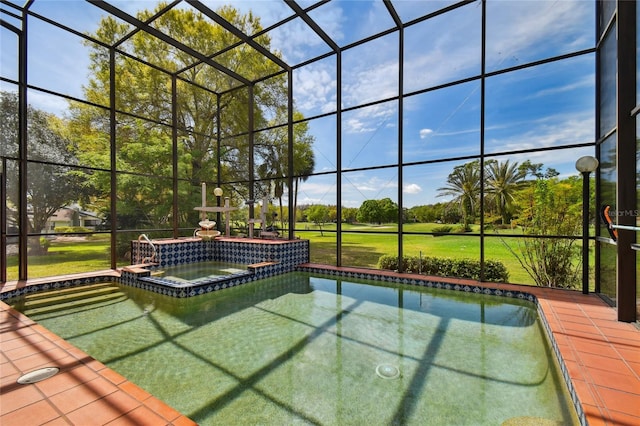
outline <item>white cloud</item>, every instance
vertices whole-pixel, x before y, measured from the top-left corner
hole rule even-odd
[[[405,184],[403,190],[404,193],[409,194],[417,194],[421,192],[422,192],[422,188],[417,184],[414,183],[410,184]]]
[[[395,127],[395,123],[392,119],[397,113],[397,102],[378,104],[345,113],[346,118],[344,122],[343,130],[347,133],[354,133],[373,132],[378,130],[381,126],[390,127]]]
[[[357,118],[352,118],[345,121],[344,126],[344,130],[348,133],[359,133],[375,131],[375,128],[372,127],[368,128],[365,123],[361,120]]]
[[[467,134],[475,134],[473,133],[479,134],[480,130],[479,127],[475,127],[477,128],[464,129],[456,130],[457,131],[443,132],[438,132],[437,135],[441,137],[446,136],[451,136]]]
[[[340,44],[345,35],[344,29],[349,27],[345,25],[346,19],[343,9],[338,2],[330,2],[327,6],[317,9],[318,13],[312,11],[309,15],[336,43]]]
[[[433,134],[433,130],[432,129],[424,128],[426,129],[421,129],[419,132],[420,139],[424,139],[428,137],[429,135]]]
[[[284,60],[290,64],[297,64],[313,57],[330,51],[329,46],[324,43],[322,39],[305,24],[301,19],[297,19],[281,26],[273,30],[268,33],[271,38],[271,42],[272,50],[277,50],[281,52]]]
[[[335,203],[331,203],[326,200],[320,198],[316,198],[305,196],[300,197],[299,195],[298,200],[298,206],[307,205],[314,205],[318,204],[327,205],[332,205]]]
[[[349,174],[349,177],[345,176],[347,184],[343,185],[343,191],[349,191],[350,189],[354,189],[362,195],[364,199],[378,198],[382,192],[392,189],[397,189],[398,185],[397,178],[397,172],[388,170],[383,171],[381,170],[377,172],[380,176],[372,176],[368,174]]]
[[[441,50],[436,47],[422,55],[410,58],[405,61],[405,90],[410,91],[432,86],[448,81],[469,76],[480,72],[479,66],[477,46],[466,46],[463,41],[458,41],[459,44],[452,46],[446,50]]]
[[[214,10],[227,5],[231,5],[242,13],[245,14],[252,12],[254,16],[259,16],[263,27],[268,27],[275,23],[292,15],[293,13],[292,9],[283,2],[275,1],[254,1],[250,2],[245,0],[201,0],[205,5]],[[125,0],[125,3],[131,3],[131,0]]]
[[[558,95],[578,89],[586,88],[590,88],[594,87],[595,75],[591,74],[592,75],[585,76],[580,80],[572,83],[539,91],[528,98],[539,98],[547,96],[554,96]]]
[[[545,117],[538,120],[522,122],[514,121],[509,123],[511,130],[521,128],[526,129],[525,133],[519,132],[512,133],[507,139],[492,139],[488,141],[488,145],[492,151],[510,151],[559,146],[592,141],[594,137],[594,118],[591,110],[580,113],[573,112],[564,116],[557,116]]]
[[[320,204],[331,205],[336,204],[336,184],[332,181],[333,177],[327,180],[322,178],[311,178],[310,180],[302,182],[301,181],[298,196],[298,205],[309,204]]]
[[[495,20],[501,23],[499,31],[489,32],[490,38],[487,47],[489,56],[519,60],[513,57],[514,53],[528,51],[533,52],[548,48],[548,44],[544,42],[552,33],[557,40],[563,37],[572,37],[573,43],[585,41],[575,39],[576,28],[583,25],[586,15],[593,6],[583,1],[543,1],[519,2],[513,7],[506,7],[502,4],[495,6],[494,12],[499,13]]]
[[[359,105],[391,97],[397,96],[398,92],[398,63],[394,60],[390,60],[383,62],[376,58],[372,57],[367,57],[368,54],[375,55],[374,51],[370,52],[364,52],[364,55],[360,57],[358,63],[363,69],[357,70],[352,68],[349,72],[345,79],[343,91],[343,102],[347,106]]]
[[[326,64],[316,63],[294,71],[294,78],[293,87],[296,105],[303,113],[310,115],[335,111],[337,108],[336,97],[337,91],[336,89],[335,70],[330,69]]]
[[[355,189],[356,189],[361,192],[373,192],[378,190],[378,188],[374,186],[372,182],[368,181],[369,182],[356,182],[354,185]]]

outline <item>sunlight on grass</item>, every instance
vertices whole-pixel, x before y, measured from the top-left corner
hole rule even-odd
[[[28,255],[28,277],[35,278],[110,269],[109,250],[109,235],[89,237],[85,240],[70,241],[64,237],[52,241],[48,253],[44,255]],[[437,236],[417,233],[432,232],[441,225],[430,223],[417,223],[403,225],[403,254],[408,256],[436,257],[479,260],[480,256],[479,227],[472,227],[472,233],[462,234],[451,233]],[[396,255],[398,240],[396,224],[375,225],[354,225],[344,224],[342,238],[342,265],[370,268],[376,268],[380,257],[384,255]],[[516,247],[517,239],[501,237],[488,230],[484,238],[485,252],[485,260],[501,261],[509,271],[509,283],[533,285],[533,281],[504,244],[509,244],[512,248]],[[310,240],[310,262],[332,265],[337,264],[335,224],[324,224],[322,231],[314,224],[305,224],[304,228],[297,232],[298,237]],[[9,281],[16,280],[18,276],[18,256],[12,255],[7,257],[8,263],[7,272]],[[503,234],[520,234],[520,229],[499,231]]]
[[[417,233],[434,232],[443,225],[432,223],[403,224],[403,249],[403,254],[407,256],[424,256],[478,260],[480,256],[479,226],[472,224],[472,232],[463,234],[451,233],[438,236],[430,235],[416,235]],[[382,234],[382,232],[397,232],[397,224],[369,225],[357,225],[343,224],[342,247],[342,265],[375,268],[381,255],[397,255],[397,236],[393,234]],[[484,259],[503,262],[509,273],[509,283],[535,285],[534,281],[522,267],[516,258],[507,248],[506,244],[516,250],[518,238],[500,237],[500,234],[517,235],[523,233],[520,228],[496,231],[485,231],[484,248]],[[322,234],[316,225],[307,224],[306,228],[307,232],[298,232],[298,237],[311,240],[311,261],[316,263],[336,264],[335,246],[336,242],[335,232],[336,224],[324,224]],[[358,233],[346,233],[354,230]]]
[[[52,241],[47,254],[42,255],[28,255],[28,278],[36,278],[102,270],[110,268],[110,241],[108,236],[99,238],[95,237],[85,241],[80,240],[74,241]],[[9,282],[18,279],[18,255],[7,256],[7,278]]]

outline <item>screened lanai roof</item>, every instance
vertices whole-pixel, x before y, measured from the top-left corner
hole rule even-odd
[[[27,1],[6,0],[2,2],[26,8],[29,14],[84,35],[94,35],[101,19],[107,15],[127,29],[110,43],[92,39],[99,44],[116,48],[118,52],[133,55],[132,45],[138,41],[140,31],[148,33],[163,43],[171,55],[188,55],[190,60],[183,69],[165,69],[160,61],[149,64],[188,80],[187,70],[200,67],[211,67],[228,76],[228,87],[215,89],[219,92],[266,79],[272,75],[248,72],[223,65],[225,56],[233,56],[236,50],[247,50],[257,52],[269,63],[275,66],[262,68],[269,70],[278,69],[280,73],[303,65],[308,61],[346,49],[375,37],[394,31],[403,26],[444,12],[453,7],[464,5],[474,1],[407,1],[403,0],[313,1],[251,1],[233,2],[233,7],[243,13],[249,12],[260,18],[260,28],[238,28],[222,17],[217,11],[229,1],[210,0],[206,1],[186,0],[167,1],[156,6],[154,15],[148,12],[154,5],[146,1],[113,0],[108,1],[94,0],[82,1],[31,0]],[[187,40],[166,34],[158,24],[164,16],[177,9],[201,13],[212,26],[220,29],[225,35],[209,46],[191,46]],[[5,7],[4,22],[11,24],[11,7]],[[357,29],[347,33],[343,28]],[[15,28],[21,27],[16,19]]]
[[[571,147],[590,151],[594,140],[594,81],[595,35],[591,25],[595,19],[595,3],[582,1],[543,1],[335,0],[327,1],[239,0],[158,2],[154,1],[1,0],[2,38],[1,89],[15,92],[19,80],[26,85],[28,103],[39,109],[63,117],[68,114],[70,101],[98,107],[97,115],[109,109],[177,129],[177,138],[193,133],[219,140],[237,137],[293,122],[308,121],[310,135],[314,138],[315,174],[385,166],[389,173],[380,182],[357,182],[342,189],[347,206],[358,207],[363,199],[383,196],[398,197],[392,184],[399,151],[405,152],[400,162],[412,164],[474,158],[482,152],[493,155],[540,149]],[[191,89],[179,81],[193,82],[196,90],[219,93],[223,103],[236,96],[243,109],[242,122],[215,135],[217,123],[233,123],[234,117],[222,114],[220,119],[202,119],[215,124],[200,130],[188,119],[172,123],[182,110],[171,113],[171,76],[178,78],[176,93],[181,97]],[[128,105],[109,101],[107,90],[100,98],[90,97],[86,89],[96,80],[94,54],[101,55],[101,65],[112,52],[118,62],[115,85],[102,75],[103,89],[124,87],[131,78],[119,70],[140,60],[140,76],[155,68],[158,84],[152,88],[139,83],[127,96]],[[451,167],[433,165],[427,176],[424,171],[407,182],[407,205],[441,201],[435,191],[446,179]],[[186,12],[193,12],[208,30],[219,34],[208,44],[184,31],[167,31],[167,24],[182,20]],[[564,155],[539,155],[539,161],[565,174],[573,173],[576,154],[565,149]],[[25,30],[27,73],[18,76],[18,40],[5,25]],[[261,110],[252,127],[247,124],[248,87],[256,86],[255,103]],[[162,109],[155,116],[144,110],[151,96],[162,90]],[[113,39],[99,35],[106,17],[121,29]],[[304,199],[308,203],[323,201],[334,190],[316,190]],[[277,102],[268,103],[272,80],[281,90]],[[140,54],[138,46],[153,40],[159,55],[154,56],[150,48]],[[220,10],[228,5],[238,14],[235,21]],[[249,59],[262,58],[259,66],[243,63],[243,51]],[[204,96],[209,112],[216,108],[215,99]],[[301,113],[302,118],[289,119],[282,109]],[[524,161],[531,156],[526,152],[512,161]],[[425,179],[440,181],[426,188]],[[179,10],[181,19],[167,19]],[[254,26],[243,20],[256,16]],[[381,187],[390,193],[379,194]]]
[[[22,6],[34,19],[29,20],[29,32],[33,41],[29,42],[29,86],[44,87],[75,99],[84,99],[81,85],[89,67],[89,51],[98,47],[114,47],[119,54],[132,56],[144,63],[197,85],[201,83],[194,76],[204,69],[227,76],[225,84],[205,89],[219,93],[267,80],[274,75],[294,71],[291,79],[296,107],[308,118],[337,109],[335,92],[327,95],[328,103],[317,99],[319,90],[341,86],[344,90],[340,103],[346,108],[396,96],[398,92],[398,75],[404,79],[402,92],[408,93],[497,72],[552,57],[593,49],[593,32],[582,23],[592,20],[593,6],[571,2],[538,2],[425,0],[356,0],[294,1],[275,0],[241,1],[211,0],[207,1],[181,0],[159,3],[149,1],[47,0],[2,0],[2,25],[21,30]],[[205,45],[196,45],[178,31],[167,33],[161,21],[179,10],[202,16],[206,25],[221,35]],[[164,61],[151,55],[139,56],[134,46],[149,40],[148,33],[155,39],[167,57],[180,57],[180,61]],[[259,25],[248,23],[241,29],[223,18],[220,9],[229,5],[242,17],[257,17]],[[17,82],[17,56],[3,54],[3,76]],[[96,37],[105,16],[121,27],[116,38]],[[241,50],[247,56],[262,56],[263,62],[259,68],[234,62]],[[3,51],[15,51],[10,36],[3,41]],[[486,15],[486,34],[481,34],[482,15]],[[480,51],[480,38],[485,38],[486,53]],[[404,28],[403,43],[399,43],[399,28]],[[63,48],[59,59],[55,52]],[[399,63],[404,71],[398,73]]]

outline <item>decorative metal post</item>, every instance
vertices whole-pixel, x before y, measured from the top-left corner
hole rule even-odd
[[[583,195],[582,199],[583,207],[583,219],[582,242],[582,280],[583,294],[589,294],[589,202],[590,198],[589,183],[589,174],[597,169],[599,162],[594,156],[583,156],[577,160],[575,166],[578,171],[582,173],[583,179]]]

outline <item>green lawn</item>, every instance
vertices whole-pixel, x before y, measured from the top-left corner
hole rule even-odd
[[[28,261],[29,266],[28,276],[33,278],[106,269],[110,268],[109,253],[109,235],[92,236],[86,241],[52,241],[49,251],[46,255],[30,255]],[[342,238],[342,265],[375,268],[381,255],[397,255],[397,235],[382,232],[397,232],[397,224],[378,225],[354,225],[344,224]],[[450,234],[440,236],[424,235],[403,235],[403,251],[405,255],[476,259],[480,259],[480,248],[479,229],[476,225],[470,235]],[[336,232],[321,232],[317,226],[312,224],[297,224],[300,231],[296,235],[311,242],[311,261],[317,263],[336,264]],[[511,283],[533,284],[532,280],[516,259],[507,248],[501,238],[493,237],[493,233],[487,231],[485,239],[485,259],[499,261],[503,263],[509,272],[509,279]],[[403,226],[403,232],[432,232],[441,225],[431,224],[407,224]],[[8,256],[8,280],[16,280],[18,276],[17,256]],[[323,226],[324,231],[336,231],[335,223]],[[514,248],[517,240],[512,238],[503,239]],[[517,229],[500,232],[514,234],[521,233]],[[360,231],[364,233],[347,233],[350,231]]]
[[[28,277],[33,278],[109,269],[110,265],[110,240],[108,235],[99,237],[92,237],[85,241],[66,241],[62,242],[53,240],[47,253],[43,255],[28,255]],[[7,278],[9,282],[18,279],[18,255],[7,256]]]
[[[380,233],[397,231],[397,224],[379,225],[355,225],[343,224],[343,231],[359,231],[368,233],[343,234],[342,257],[342,265],[375,268],[381,255],[397,255],[397,236]],[[453,233],[441,236],[423,235],[403,235],[403,254],[413,256],[443,257],[457,259],[466,258],[476,260],[480,258],[479,226],[474,226],[471,233],[463,235]],[[502,262],[509,272],[509,282],[521,284],[534,284],[533,280],[522,267],[515,256],[510,252],[505,243],[512,247],[517,252],[517,238],[500,238],[495,232],[486,231],[484,240],[485,260],[493,260]],[[300,238],[309,239],[311,243],[311,262],[336,264],[336,233],[326,232],[322,235],[317,226],[309,224],[305,227],[309,232],[296,233]],[[403,225],[403,232],[434,232],[434,229],[443,225],[429,223],[407,224]],[[504,234],[522,234],[520,229],[500,230]],[[327,226],[323,226],[323,230],[336,230],[335,223]],[[593,257],[589,264],[593,265]]]

